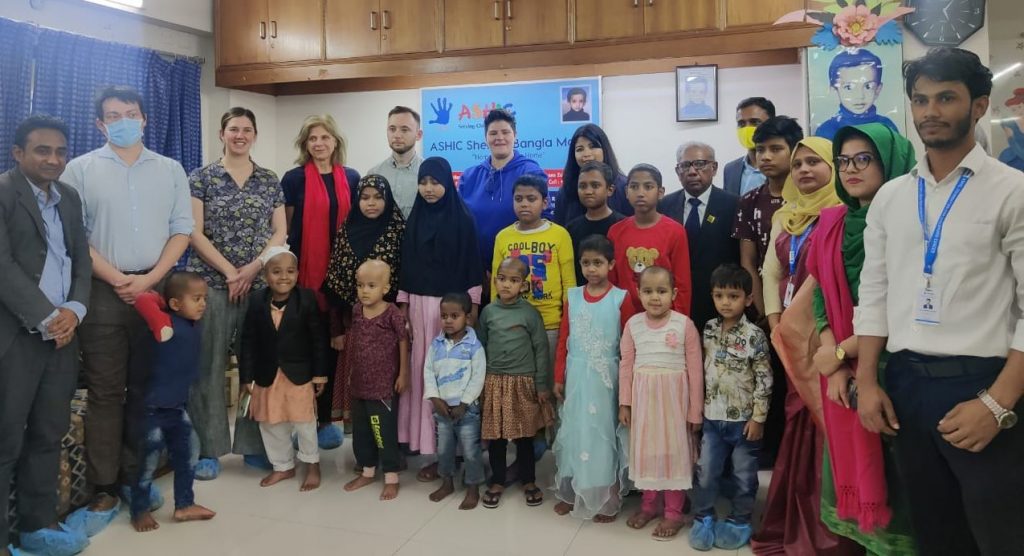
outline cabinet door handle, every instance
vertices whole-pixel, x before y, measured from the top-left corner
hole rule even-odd
[[[494,0],[493,5],[493,16],[495,20],[500,20],[500,16],[499,9],[500,0]]]
[[[370,14],[370,30],[377,30],[377,12],[375,11],[371,11]]]
[[[507,19],[511,20],[512,18],[513,20],[512,4],[512,0],[506,0],[506,11]]]
[[[276,21],[271,21],[271,38],[277,38],[278,30],[277,32],[278,26]]]
[[[634,8],[639,7],[639,0],[633,0],[633,6]]]
[[[266,23],[260,20],[259,25],[259,35],[260,39],[266,39]]]
[[[654,0],[648,0],[648,6],[653,6],[654,4]]]
[[[390,18],[390,14],[389,10],[384,10],[382,13],[382,17],[383,29],[387,30],[391,29]]]

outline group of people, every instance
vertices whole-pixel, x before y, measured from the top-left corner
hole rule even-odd
[[[737,136],[748,153],[724,166],[724,188],[711,185],[718,170],[714,147],[695,141],[679,146],[675,171],[683,189],[666,197],[662,172],[643,162],[623,173],[604,130],[588,123],[575,131],[554,208],[548,206],[548,180],[537,164],[516,150],[516,118],[500,108],[487,113],[483,132],[491,155],[455,180],[448,161],[415,154],[421,131],[418,113],[400,105],[387,114],[390,156],[363,176],[345,165],[345,142],[330,116],[307,117],[296,140],[297,166],[280,178],[251,160],[257,117],[245,108],[232,108],[220,119],[224,156],[187,177],[180,165],[143,147],[144,100],[132,89],[107,88],[96,101],[96,124],[109,141],[101,148],[67,162],[67,128],[53,117],[31,116],[18,127],[12,149],[17,164],[0,183],[0,500],[16,475],[21,550],[53,556],[79,553],[125,503],[139,532],[159,527],[152,513],[164,501],[151,482],[165,447],[174,470],[175,520],[211,519],[215,512],[196,504],[192,481],[217,478],[220,457],[232,451],[266,472],[264,488],[295,477],[301,463],[303,492],[320,485],[319,450],[340,444],[336,419],[351,422],[355,469],[346,492],[383,481],[381,500],[395,499],[408,456],[423,455],[416,479],[441,484],[429,497],[436,502],[454,494],[460,455],[465,509],[499,507],[507,487],[519,481],[527,506],[542,505],[547,490],[558,514],[611,523],[631,490],[641,490],[641,507],[626,520],[636,530],[658,519],[653,538],[671,540],[690,523],[689,544],[697,550],[751,546],[757,554],[1024,554],[1024,476],[1017,472],[1024,441],[1016,416],[1024,389],[1024,332],[1018,332],[1024,287],[1024,175],[988,156],[974,141],[974,127],[987,109],[993,75],[972,52],[943,47],[907,64],[903,71],[915,126],[927,150],[919,163],[910,142],[885,122],[838,126],[833,140],[803,136],[802,127],[761,96],[745,99],[736,109]],[[85,450],[94,499],[60,523],[55,512],[59,451],[78,374],[79,355],[88,398]],[[232,438],[223,384],[230,354],[237,355],[242,389]],[[773,473],[761,523],[752,521],[760,467]],[[539,480],[535,460],[551,446],[556,476]],[[720,496],[732,502],[727,516],[715,515]]]

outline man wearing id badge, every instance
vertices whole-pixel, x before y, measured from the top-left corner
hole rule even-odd
[[[1016,426],[1024,383],[1024,175],[988,156],[974,140],[974,127],[988,108],[993,75],[973,52],[952,48],[936,48],[920,59],[905,63],[904,75],[915,126],[926,148],[926,155],[909,174],[893,180],[880,189],[866,220],[864,265],[854,323],[860,347],[857,381],[859,418],[867,430],[892,436],[920,554],[1024,554],[1024,427]],[[884,350],[890,354],[884,369],[884,385],[879,382],[879,359]]]

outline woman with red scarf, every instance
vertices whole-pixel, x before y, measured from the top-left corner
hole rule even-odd
[[[916,163],[911,142],[884,125],[873,123],[840,129],[835,136],[833,147],[836,172],[835,189],[843,205],[823,210],[812,238],[807,267],[818,285],[814,293],[814,313],[822,344],[814,358],[814,366],[819,373],[823,404],[823,418],[827,442],[822,469],[821,519],[831,531],[858,542],[871,554],[889,556],[915,554],[906,502],[896,485],[898,478],[887,440],[861,426],[849,384],[857,369],[858,340],[853,334],[853,317],[865,255],[863,237],[871,201],[884,183],[909,172]]]
[[[285,173],[281,180],[288,223],[288,245],[298,259],[299,266],[298,285],[316,291],[321,310],[327,314],[328,306],[321,290],[327,270],[331,249],[339,229],[345,221],[352,206],[352,190],[359,181],[361,175],[353,169],[344,166],[346,143],[338,131],[336,121],[329,115],[306,117],[295,143],[298,152],[297,167]],[[318,398],[318,418],[320,422],[318,437],[321,449],[335,449],[342,441],[341,431],[330,425],[331,395]],[[330,362],[337,360],[337,342],[332,340]],[[332,329],[331,338],[340,337],[341,331]],[[327,391],[331,391],[334,385],[328,384]],[[332,322],[325,314],[324,322]]]

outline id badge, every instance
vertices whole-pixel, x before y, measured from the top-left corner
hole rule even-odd
[[[924,287],[919,292],[915,306],[914,317],[915,322],[919,324],[932,326],[940,324],[941,310],[941,294],[936,288],[930,287]]]
[[[783,302],[783,308],[788,308],[792,302],[794,293],[794,285],[791,278],[790,278],[786,288],[784,297]]]

